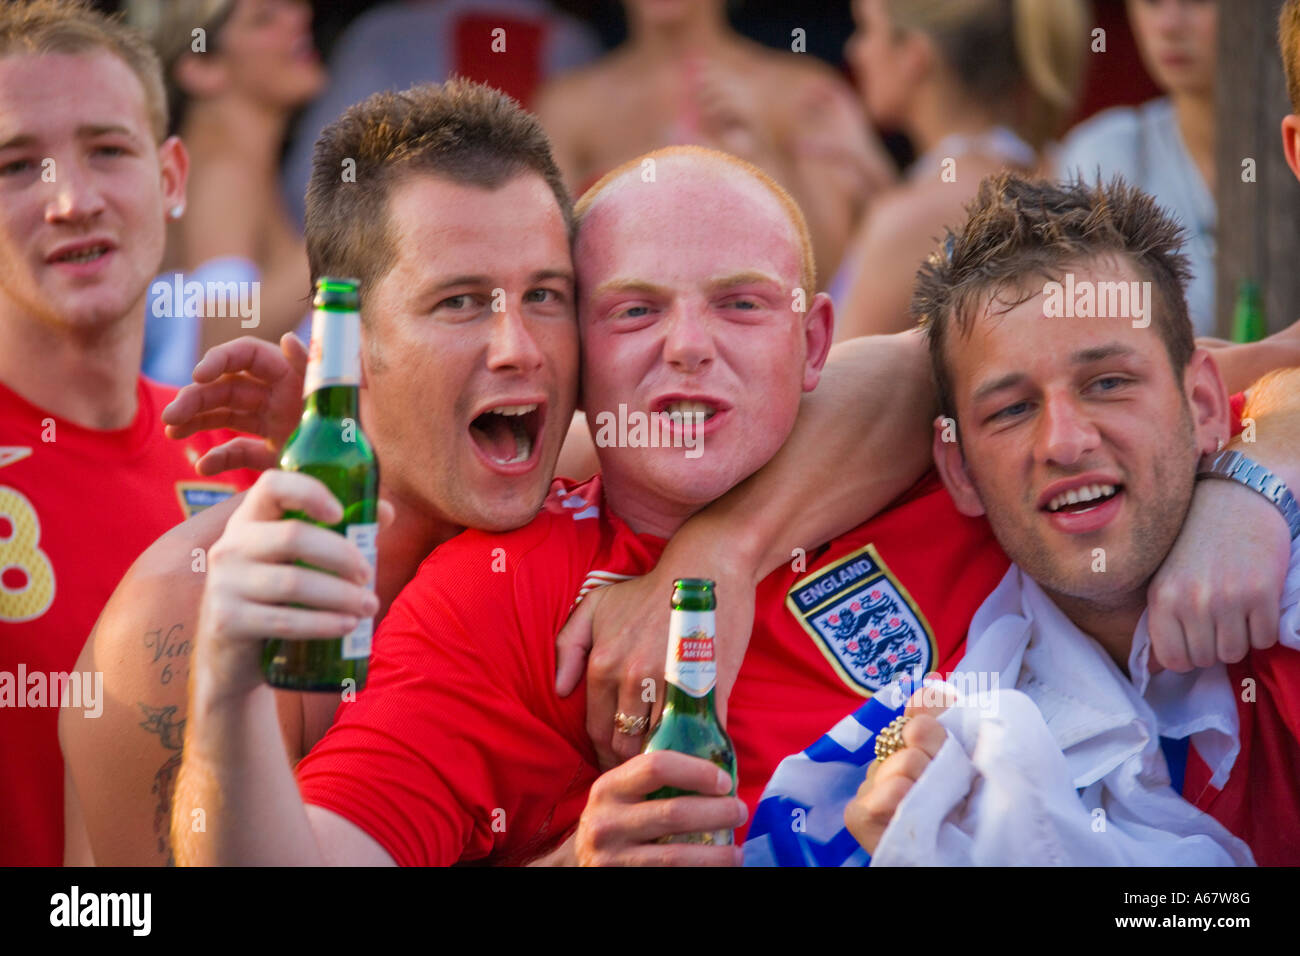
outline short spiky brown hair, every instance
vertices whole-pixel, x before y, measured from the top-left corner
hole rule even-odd
[[[1285,0],[1279,15],[1279,41],[1280,53],[1287,82],[1288,92],[1293,112],[1300,115],[1300,0]]]
[[[1009,308],[1035,295],[1034,280],[1057,281],[1067,268],[1110,254],[1131,262],[1140,277],[1154,287],[1152,323],[1162,338],[1176,375],[1184,370],[1195,347],[1183,290],[1190,275],[1187,257],[1178,251],[1184,240],[1183,229],[1144,192],[1117,177],[1108,184],[1033,180],[1005,171],[982,182],[976,199],[967,207],[968,221],[955,232],[951,231],[919,271],[910,311],[928,334],[930,355],[942,413],[956,419],[956,407],[944,348],[954,323],[959,336],[968,334],[978,313],[995,296]]]
[[[350,275],[360,279],[363,303],[367,289],[388,273],[395,260],[396,248],[390,229],[388,199],[395,184],[414,172],[437,175],[456,183],[494,189],[527,171],[541,176],[554,193],[572,237],[572,207],[544,131],[537,119],[510,97],[485,85],[454,79],[442,85],[423,84],[401,92],[379,92],[350,108],[324,130],[315,145],[311,180],[306,194],[305,235],[312,279],[325,275]]]
[[[120,58],[136,75],[142,86],[151,127],[156,142],[160,143],[166,138],[168,123],[167,101],[158,57],[142,34],[126,26],[116,17],[109,17],[95,9],[85,0],[31,0],[31,2],[6,2],[0,6],[0,56],[75,54],[102,49]]]

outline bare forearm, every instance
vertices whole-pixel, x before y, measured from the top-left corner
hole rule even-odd
[[[1300,365],[1300,337],[1293,327],[1261,341],[1245,344],[1233,344],[1214,339],[1197,339],[1197,345],[1211,349],[1226,387],[1230,393],[1243,391],[1267,373],[1276,369]]]
[[[321,865],[324,861],[300,797],[279,730],[274,695],[266,685],[237,700],[214,700],[198,679],[195,683],[182,765],[173,806],[172,841],[177,862],[183,865]]]
[[[917,332],[861,338],[835,346],[817,389],[804,397],[793,434],[769,464],[684,525],[664,552],[667,560],[713,552],[752,574],[755,582],[796,555],[795,548],[811,549],[867,520],[914,483],[929,466],[929,424],[936,411],[924,340]]]
[[[95,866],[95,861],[86,826],[81,811],[79,798],[72,778],[65,765],[64,788],[64,866]]]

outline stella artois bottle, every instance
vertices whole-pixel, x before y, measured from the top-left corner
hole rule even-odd
[[[375,455],[359,424],[360,332],[358,283],[354,280],[322,277],[316,282],[309,361],[304,384],[303,418],[283,448],[279,467],[308,474],[326,484],[343,506],[343,520],[327,527],[354,542],[370,562],[372,583],[376,552],[378,471]],[[266,640],[263,653],[263,667],[268,682],[276,687],[305,691],[359,690],[364,683],[368,665],[373,619],[362,620],[351,633],[324,640]],[[298,511],[285,514],[288,519],[311,520]]]
[[[665,701],[659,720],[647,739],[643,752],[673,750],[710,760],[732,777],[732,796],[736,793],[737,768],[734,746],[718,720],[715,703],[716,665],[714,646],[716,597],[714,581],[705,579],[678,579],[674,584],[665,680]],[[731,830],[664,837],[660,842],[731,845],[734,841]],[[650,794],[647,799],[662,799],[691,794],[678,788],[665,787]]]

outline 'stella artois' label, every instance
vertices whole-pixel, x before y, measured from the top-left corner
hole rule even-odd
[[[716,682],[716,664],[714,650],[715,624],[713,611],[696,611],[674,610],[671,615],[668,653],[665,671],[666,680],[693,697],[702,697],[712,691]]]

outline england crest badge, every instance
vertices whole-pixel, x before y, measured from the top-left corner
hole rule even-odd
[[[841,678],[865,698],[907,674],[917,681],[932,669],[936,656],[933,632],[919,608],[880,557],[874,546],[869,544],[798,580],[787,594],[786,606],[817,644]]]

